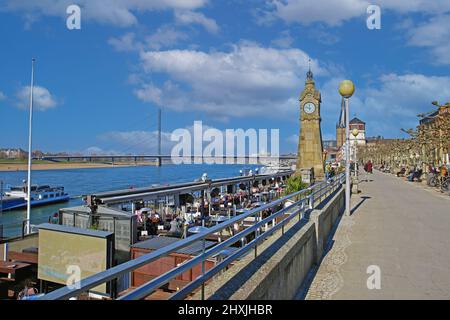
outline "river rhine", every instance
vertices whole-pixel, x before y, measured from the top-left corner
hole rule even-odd
[[[207,173],[209,178],[217,178],[239,176],[239,169],[257,167],[245,165],[204,165],[164,165],[160,167],[151,166],[106,168],[33,171],[32,176],[32,183],[42,185],[63,186],[72,198],[69,202],[40,207],[33,207],[31,211],[31,224],[37,224],[47,222],[49,216],[56,212],[61,208],[80,205],[84,202],[79,196],[92,193],[137,187],[147,187],[157,184],[164,185],[182,182],[190,182],[200,178],[203,173]],[[4,237],[20,235],[22,223],[26,218],[26,210],[15,210],[3,213],[0,219],[0,225],[4,224]],[[26,172],[0,172],[0,179],[6,187],[11,186],[21,185],[27,174]]]

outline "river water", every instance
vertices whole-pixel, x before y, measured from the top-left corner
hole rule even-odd
[[[147,187],[156,184],[166,185],[181,182],[191,182],[201,177],[203,173],[207,173],[210,179],[237,176],[244,165],[193,165],[164,165],[160,167],[151,166],[80,169],[32,171],[32,184],[56,186],[63,186],[72,198],[69,202],[39,207],[33,207],[31,211],[31,224],[40,224],[48,221],[48,217],[61,208],[75,206],[82,204],[82,199],[76,197],[92,193],[122,189],[127,189],[131,187]],[[4,226],[3,233],[5,237],[17,236],[21,234],[22,223],[26,218],[26,210],[15,210],[4,212],[0,218],[0,224]],[[12,186],[21,185],[27,174],[26,172],[0,172],[0,180],[4,182],[4,186]],[[253,168],[257,166],[245,166],[245,168]]]

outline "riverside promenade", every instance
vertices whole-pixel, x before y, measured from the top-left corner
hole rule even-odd
[[[395,176],[374,171],[374,175],[368,175],[368,181],[364,181],[365,175],[360,175],[360,194],[352,196],[352,215],[342,217],[329,244],[325,255],[306,292],[306,299],[450,299],[450,197],[439,193],[418,183],[411,183]],[[369,266],[378,266],[380,271],[381,289],[368,289],[367,280],[374,273],[367,270]]]

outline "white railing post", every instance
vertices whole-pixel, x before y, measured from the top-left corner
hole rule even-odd
[[[311,209],[311,211],[314,207],[314,195],[312,192],[312,194],[308,196],[309,209]]]

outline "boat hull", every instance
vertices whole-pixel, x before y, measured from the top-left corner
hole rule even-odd
[[[13,210],[21,207],[25,204],[26,206],[26,202],[24,198],[4,198],[0,204],[0,208],[1,207],[3,211]]]
[[[27,201],[23,198],[20,198],[16,199],[7,199],[3,201],[3,206],[2,210],[7,211],[25,208],[27,205]],[[32,207],[43,206],[57,203],[66,202],[70,200],[70,196],[66,195],[68,196],[56,197],[58,198],[45,199],[33,201],[31,201],[31,205]]]

